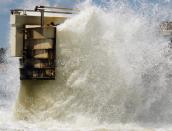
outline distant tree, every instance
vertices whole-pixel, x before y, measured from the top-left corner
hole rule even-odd
[[[2,48],[0,48],[0,63],[5,63],[5,59],[6,49]]]

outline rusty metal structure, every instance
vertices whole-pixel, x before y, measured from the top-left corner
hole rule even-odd
[[[172,48],[172,22],[168,21],[164,22],[162,22],[160,26],[161,31],[165,38],[166,36],[168,40],[169,38],[169,47]]]
[[[167,22],[169,21],[165,22],[162,22],[160,26],[161,30],[165,37],[166,36],[172,36],[172,22]]]
[[[24,57],[20,58],[20,76],[21,80],[26,79],[55,79],[55,75],[56,55],[56,28],[54,27],[32,27],[25,26],[24,32],[24,36],[23,56]]]
[[[45,19],[45,13],[62,14],[71,14],[76,13],[74,9],[63,8],[51,7],[41,6],[37,6],[36,5],[35,10],[23,10],[19,9],[11,10],[11,15],[15,16],[15,20],[20,20],[19,22],[15,22],[15,33],[17,38],[13,39],[17,39],[14,48],[15,46],[15,52],[13,53],[15,57],[19,57],[20,63],[20,79],[23,80],[55,80],[56,74],[56,49],[57,37],[56,26],[61,23],[68,17],[66,16],[46,17]],[[28,12],[32,12],[32,14],[36,13],[40,13],[40,16],[28,16]],[[19,19],[18,16],[23,16],[23,17]],[[18,27],[18,23],[23,23],[19,25]]]

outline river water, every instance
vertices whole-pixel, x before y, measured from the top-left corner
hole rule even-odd
[[[164,20],[170,20],[171,16],[169,14],[170,9],[168,5],[169,0],[164,5],[157,4],[151,5],[148,3],[144,2],[136,9],[134,4],[132,6],[123,1],[112,2],[105,7],[98,7],[88,2],[78,5],[82,9],[80,13],[65,22],[57,27],[57,75],[55,81],[19,81],[18,64],[17,59],[7,57],[8,64],[0,66],[0,117],[0,130],[29,130],[42,131],[51,130],[55,131],[70,130],[119,130],[123,131],[128,130],[170,130],[172,121],[172,50],[169,45],[169,37],[164,37],[160,31],[159,25]]]

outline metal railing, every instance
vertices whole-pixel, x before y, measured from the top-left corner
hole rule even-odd
[[[30,10],[20,9],[13,9],[11,10],[11,14],[20,14],[21,13],[26,14],[28,12],[40,12],[40,10],[42,10],[47,13],[55,13],[70,14],[74,14],[79,12],[79,9],[74,8],[70,8],[56,7],[42,6],[36,6],[34,10]]]
[[[47,13],[63,14],[75,14],[79,12],[79,9],[69,8],[58,7],[42,6],[36,6],[34,10],[30,10],[18,9],[11,10],[11,14],[16,14],[21,15],[22,12],[24,14],[22,15],[27,15],[27,12],[40,12],[41,16],[41,19],[40,22],[41,20],[40,24],[42,28],[44,25],[44,14]]]

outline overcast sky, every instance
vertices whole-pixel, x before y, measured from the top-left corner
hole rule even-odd
[[[78,3],[85,0],[0,0],[0,48],[3,47],[9,47],[9,36],[10,20],[9,22],[10,14],[10,9],[21,8],[28,8],[32,9],[37,5],[46,5],[57,6],[55,5],[66,7],[72,7],[76,5]],[[160,5],[165,5],[165,10],[170,9],[168,14],[172,16],[172,10],[171,12],[172,4],[172,0],[92,0],[95,4],[102,5],[106,3],[104,2],[113,1],[126,1],[130,3],[133,9],[134,8],[135,8],[137,12],[137,10],[139,7],[139,3],[147,1],[149,3],[154,5],[158,3]]]

